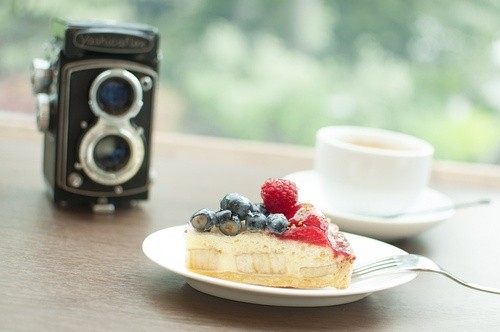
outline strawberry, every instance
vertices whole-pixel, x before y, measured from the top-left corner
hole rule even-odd
[[[286,218],[290,220],[291,219],[295,216],[295,215],[303,206],[303,204],[302,203],[298,203],[292,207],[285,215]]]
[[[291,210],[298,204],[298,190],[294,182],[286,179],[275,179],[271,178],[264,182],[261,188],[261,197],[266,208],[271,213],[281,213],[287,216]]]
[[[313,204],[307,203],[302,203],[299,208],[295,210],[295,212],[291,218],[289,218],[289,226],[301,227],[306,226],[319,228],[320,230],[324,231],[328,230],[329,222],[322,212],[315,208]]]
[[[294,240],[304,242],[315,245],[324,246],[332,246],[328,238],[326,233],[320,229],[316,227],[292,227],[287,230],[282,236],[283,239]]]

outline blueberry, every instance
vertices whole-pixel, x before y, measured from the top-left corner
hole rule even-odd
[[[270,214],[267,216],[266,225],[270,232],[277,234],[283,234],[286,230],[288,226],[288,220],[283,214],[279,213],[277,214]]]
[[[252,204],[251,208],[251,212],[257,212],[263,214],[267,216],[269,213],[265,207],[263,203],[258,203],[260,204]]]
[[[217,212],[215,212],[216,219],[215,222],[216,226],[220,225],[222,222],[227,220],[231,219],[232,215],[232,212],[229,210],[221,210]]]
[[[251,201],[247,198],[237,193],[230,193],[225,196],[220,202],[220,206],[222,210],[230,210],[233,214],[238,216],[242,220],[246,218],[247,215],[250,211],[252,205]]]
[[[247,229],[251,232],[255,232],[264,230],[266,226],[267,218],[265,215],[259,212],[250,212],[246,219],[246,223]]]
[[[215,225],[216,217],[215,212],[212,211],[204,208],[194,213],[191,217],[190,222],[195,229],[199,231],[210,231],[211,228]]]
[[[222,221],[219,225],[219,229],[223,234],[232,236],[236,235],[240,233],[242,228],[242,224],[239,218],[235,215],[233,215],[230,219]]]

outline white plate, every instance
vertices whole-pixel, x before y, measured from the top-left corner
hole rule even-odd
[[[435,212],[420,214],[412,214],[412,212],[430,209],[435,207],[452,206],[453,202],[445,195],[435,190],[429,188],[425,189],[416,202],[407,212],[407,214],[392,218],[374,217],[352,214],[336,211],[332,203],[323,195],[317,174],[311,170],[293,173],[285,177],[295,182],[299,190],[299,200],[312,203],[316,206],[327,216],[344,231],[362,235],[385,241],[393,241],[417,235],[454,215],[455,209],[451,208]]]
[[[187,283],[192,287],[204,293],[223,298],[243,302],[267,305],[301,307],[307,307],[337,305],[357,301],[374,292],[383,290],[398,286],[413,280],[418,274],[414,272],[403,272],[403,273],[364,279],[359,281],[353,280],[348,289],[340,290],[334,288],[312,289],[314,290],[300,289],[279,288],[251,285],[223,280],[202,275],[188,271],[185,267],[185,254],[186,250],[184,232],[187,226],[177,226],[158,231],[150,235],[144,240],[142,248],[147,257],[161,266],[184,277]],[[407,252],[388,244],[366,237],[345,233],[354,249],[356,256],[355,267],[371,260],[394,254],[403,254]]]

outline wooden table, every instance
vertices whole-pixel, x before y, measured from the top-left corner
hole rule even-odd
[[[227,192],[237,191],[257,201],[260,185],[267,177],[279,177],[294,171],[311,168],[312,150],[305,148],[168,134],[156,134],[153,164],[157,174],[150,200],[133,209],[117,211],[114,215],[95,215],[87,211],[73,211],[54,207],[46,195],[41,170],[42,136],[30,125],[0,121],[0,292],[0,331],[156,331],[224,329],[229,330],[332,330],[336,329],[382,331],[498,331],[500,327],[500,296],[477,292],[460,286],[438,275],[421,274],[413,281],[399,287],[373,294],[358,302],[337,306],[313,308],[294,308],[265,306],[229,301],[201,293],[188,286],[183,279],[148,260],[140,248],[146,235],[163,228],[185,224],[193,211],[204,206],[215,208],[219,199]],[[465,279],[500,288],[500,171],[495,167],[442,163],[436,163],[432,186],[457,201],[485,197],[492,198],[492,205],[460,211],[453,217],[417,237],[394,244],[404,250],[429,256]]]

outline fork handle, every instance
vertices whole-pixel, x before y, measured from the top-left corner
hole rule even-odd
[[[445,270],[441,270],[421,269],[415,269],[415,271],[429,272],[433,272],[438,273],[445,276],[454,281],[466,287],[480,291],[500,295],[500,289],[489,287],[487,287],[467,282],[451,274]]]

